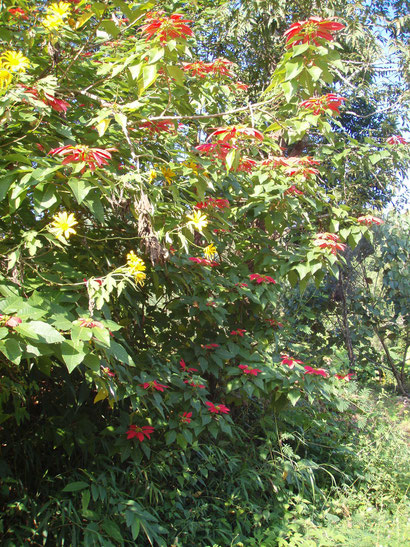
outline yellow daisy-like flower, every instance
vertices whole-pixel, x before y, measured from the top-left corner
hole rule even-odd
[[[12,75],[10,71],[0,66],[0,89],[6,88],[11,83],[12,79]]]
[[[57,15],[63,18],[67,16],[71,9],[71,7],[70,3],[62,1],[58,2],[60,3],[54,3],[46,9],[48,14]]]
[[[65,24],[65,18],[68,17],[71,7],[69,3],[61,1],[61,2],[52,4],[47,8],[47,12],[46,16],[42,22],[43,26],[49,31],[58,30]]]
[[[57,15],[47,15],[43,21],[42,22],[43,26],[48,30],[50,31],[55,30],[59,30],[64,24],[64,20],[61,16]]]
[[[143,285],[146,278],[145,269],[146,271],[146,266],[143,260],[134,253],[134,251],[130,251],[127,255],[127,269],[130,274],[134,277],[137,284]]]
[[[192,214],[186,216],[190,220],[188,224],[192,224],[198,231],[202,231],[208,224],[208,221],[206,215],[203,215],[200,211],[196,211]]]
[[[163,167],[162,166],[161,171],[167,183],[170,184],[172,183],[172,179],[176,176],[174,172],[168,167]]]
[[[151,183],[154,181],[157,176],[157,173],[155,169],[151,169],[149,173],[149,177],[148,182]]]
[[[203,249],[204,256],[209,259],[212,260],[217,253],[217,251],[216,247],[212,244],[210,244]]]
[[[67,212],[61,212],[53,216],[54,220],[51,224],[50,231],[55,234],[57,238],[64,236],[68,240],[71,234],[77,234],[73,227],[78,224],[73,213],[68,214]]]
[[[4,68],[12,72],[25,72],[27,67],[29,67],[30,63],[28,59],[20,52],[11,51],[7,51],[0,56],[0,60],[2,64],[2,68]]]

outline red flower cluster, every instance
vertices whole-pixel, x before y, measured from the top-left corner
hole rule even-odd
[[[230,71],[230,67],[235,64],[223,58],[219,58],[214,61],[210,63],[206,63],[202,61],[197,61],[193,63],[184,63],[183,68],[184,72],[191,72],[191,76],[198,76],[202,78],[209,74],[218,74],[229,77],[232,77],[232,73]],[[243,86],[246,84],[240,84]]]
[[[175,126],[173,122],[169,120],[159,120],[157,121],[146,121],[139,124],[139,128],[146,128],[149,132],[151,136],[156,133],[158,134],[164,132],[170,133],[175,132]]]
[[[256,273],[254,274],[249,275],[250,280],[255,281],[256,281],[257,284],[266,283],[271,283],[276,284],[276,282],[272,277],[268,276],[263,276],[259,274]]]
[[[188,368],[184,360],[182,358],[179,363],[183,372],[198,372],[198,369],[194,368]]]
[[[369,225],[373,224],[380,225],[384,224],[384,221],[381,219],[377,217],[375,217],[371,215],[367,215],[359,217],[357,219],[359,223]]]
[[[281,354],[281,365],[288,365],[290,369],[293,369],[295,366],[295,364],[304,364],[304,362],[300,360],[296,359],[294,359],[288,355],[286,354]]]
[[[248,284],[246,283],[236,283],[235,286],[237,286],[241,288],[247,288],[248,286]]]
[[[190,257],[189,260],[191,260],[191,261],[205,266],[214,267],[219,265],[219,263],[212,261],[208,259],[197,257]]]
[[[154,381],[148,382],[141,384],[139,385],[145,389],[150,389],[159,391],[164,392],[164,388],[165,389],[170,387],[159,383],[155,380]]]
[[[69,103],[61,99],[58,99],[52,95],[48,93],[44,92],[44,99],[39,97],[39,92],[36,88],[32,87],[25,86],[24,84],[19,84],[26,89],[25,90],[24,93],[32,95],[35,99],[39,99],[45,104],[49,106],[54,110],[58,112],[62,112],[66,113],[68,108],[71,107]]]
[[[96,167],[100,167],[108,164],[108,160],[112,158],[111,152],[118,150],[114,148],[105,149],[96,148],[90,148],[87,146],[77,146],[65,145],[67,146],[60,147],[50,150],[49,154],[53,155],[66,156],[61,164],[65,165],[71,163],[75,163],[86,162],[90,168],[91,171],[95,171]]]
[[[112,370],[107,367],[101,366],[101,369],[103,373],[110,377],[115,377],[115,373],[111,371]]]
[[[396,135],[397,136],[392,136],[387,139],[387,144],[394,145],[400,144],[407,145],[408,143],[402,136]]]
[[[209,350],[215,349],[221,346],[219,344],[211,343],[212,344],[207,344],[205,345],[201,344],[201,348]]]
[[[238,90],[242,90],[246,91],[249,87],[249,85],[245,84],[242,82],[239,81],[234,83],[235,86]]]
[[[235,335],[237,336],[244,337],[244,333],[247,332],[245,329],[238,329],[230,332],[231,335]]]
[[[212,413],[219,414],[226,414],[230,412],[229,408],[222,404],[216,405],[210,402],[206,402],[204,403],[208,406],[208,410]]]
[[[351,380],[354,375],[354,373],[350,373],[345,375],[336,374],[335,377],[339,380],[344,380],[348,382]]]
[[[315,369],[308,365],[307,364],[304,368],[305,370],[305,374],[314,375],[319,375],[325,378],[329,377],[328,376],[328,373],[323,369]]]
[[[18,317],[14,316],[7,316],[0,314],[0,325],[6,326],[12,328],[22,323],[22,319]]]
[[[330,233],[316,233],[316,238],[313,242],[313,244],[321,248],[326,248],[330,249],[332,254],[336,255],[338,250],[343,251],[346,249],[346,245],[341,243],[340,242],[340,238],[336,234]]]
[[[239,367],[243,372],[244,374],[257,376],[258,374],[258,373],[262,372],[262,370],[255,368],[249,368],[249,366],[247,365],[238,365],[238,369]]]
[[[206,386],[202,384],[197,384],[192,380],[184,380],[184,383],[192,387],[198,387],[196,388],[204,389]]]
[[[316,46],[320,45],[319,39],[330,41],[334,40],[333,32],[343,29],[345,25],[331,20],[326,20],[319,17],[310,17],[308,20],[296,22],[284,33],[286,40],[286,47],[288,48],[298,44],[313,42]]]
[[[212,207],[220,209],[229,208],[230,206],[229,200],[221,198],[216,198],[208,197],[205,201],[199,202],[194,206],[198,209],[204,209],[210,207]]]
[[[154,431],[154,427],[150,426],[145,426],[139,427],[135,425],[130,425],[130,426],[126,433],[127,433],[127,439],[129,440],[136,437],[141,442],[143,441],[146,436],[149,440],[151,438],[150,436],[153,432]]]
[[[180,419],[181,423],[189,423],[191,422],[192,412],[184,412],[181,416],[180,414]]]
[[[193,36],[193,31],[186,23],[193,22],[190,20],[184,20],[182,14],[173,14],[169,17],[165,16],[163,11],[148,13],[146,19],[146,24],[142,26],[140,30],[142,34],[147,36],[146,42],[155,36],[158,36],[161,44],[165,44],[168,40],[177,39],[181,39],[186,40],[188,36]]]
[[[26,13],[22,8],[18,7],[16,8],[8,8],[8,10],[7,11],[14,17],[18,19],[23,19],[28,20],[29,18]]]
[[[218,128],[209,136],[207,140],[209,140],[216,136],[223,136],[218,141],[225,143],[231,140],[237,140],[242,137],[243,138],[249,138],[258,140],[263,141],[264,137],[262,133],[256,129],[242,126],[231,126],[233,127]]]
[[[235,145],[227,143],[221,142],[217,142],[215,143],[205,143],[198,146],[195,149],[202,154],[206,156],[214,156],[219,159],[225,160],[228,153],[232,150],[237,148]]]
[[[254,160],[250,158],[243,158],[236,169],[235,168],[235,172],[242,172],[251,173],[253,169],[253,168],[257,166],[257,162]]]
[[[304,192],[298,189],[295,185],[291,185],[284,193],[286,195],[304,195]]]
[[[313,97],[300,103],[300,107],[313,111],[313,114],[318,115],[324,113],[329,109],[336,113],[340,115],[339,108],[342,104],[342,102],[348,100],[345,98],[337,95],[333,93],[329,93],[320,97]]]
[[[271,327],[276,328],[282,328],[283,326],[283,324],[274,319],[265,319],[265,321],[269,323]]]
[[[90,319],[81,318],[77,321],[79,321],[81,327],[90,328],[98,327],[99,328],[104,328],[104,326],[101,322]]]

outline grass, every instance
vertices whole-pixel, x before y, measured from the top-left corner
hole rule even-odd
[[[275,545],[294,547],[400,547],[410,543],[410,505],[408,497],[410,473],[408,457],[410,438],[409,401],[391,394],[388,390],[378,387],[372,391],[365,390],[357,394],[355,403],[358,407],[367,409],[360,419],[365,422],[361,423],[359,432],[355,423],[346,424],[346,438],[352,437],[353,455],[347,463],[347,475],[355,478],[328,490],[326,500],[321,508],[307,504],[303,513],[291,521],[288,532],[278,543],[261,542],[261,547],[268,547]]]

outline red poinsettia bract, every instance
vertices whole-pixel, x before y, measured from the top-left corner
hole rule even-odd
[[[90,148],[87,146],[77,145],[79,146],[65,145],[67,146],[60,147],[50,150],[49,154],[55,156],[57,155],[65,157],[61,164],[66,165],[70,163],[75,163],[86,162],[90,168],[91,171],[95,171],[96,167],[101,167],[108,164],[108,160],[112,158],[111,152],[118,151],[114,148],[105,149],[95,148]]]
[[[219,263],[211,260],[199,257],[190,257],[189,260],[195,263],[200,264],[205,266],[214,267],[219,265]]]
[[[173,14],[170,16],[164,16],[164,11],[159,11],[148,14],[146,18],[146,24],[142,26],[140,30],[142,34],[146,36],[146,42],[156,36],[159,37],[161,44],[165,44],[167,41],[175,39],[181,39],[186,40],[188,36],[193,36],[193,31],[187,24],[193,21],[184,19],[182,14]]]
[[[296,364],[304,364],[304,362],[298,359],[295,359],[286,354],[281,354],[281,365],[286,365],[291,369],[293,369],[294,368]]]
[[[295,185],[291,185],[284,193],[286,195],[304,195],[304,192],[298,189]]]
[[[85,318],[81,318],[78,320],[81,327],[90,328],[98,327],[99,328],[104,328],[104,326],[101,322],[94,320]]]
[[[323,377],[326,378],[328,377],[328,372],[323,369],[316,369],[308,365],[304,366],[305,372],[304,374],[313,375],[318,375]]]
[[[182,371],[187,372],[198,372],[198,369],[194,368],[190,368],[188,367],[183,359],[181,359],[179,363],[181,367]]]
[[[229,408],[222,404],[215,405],[215,404],[210,402],[206,402],[204,403],[208,406],[208,410],[212,413],[217,414],[226,414],[230,412]]]
[[[238,149],[235,145],[229,143],[219,142],[214,143],[206,143],[199,145],[195,148],[199,153],[209,157],[215,157],[219,159],[224,160],[228,154],[231,150]]]
[[[130,425],[129,428],[126,433],[127,433],[127,439],[129,440],[135,438],[137,438],[140,442],[144,441],[145,436],[149,439],[151,438],[150,436],[153,432],[154,431],[154,427],[150,426],[144,426],[140,427],[135,425]]]
[[[391,145],[396,145],[400,144],[407,145],[408,143],[402,136],[396,135],[388,138],[386,142]]]
[[[217,129],[209,136],[207,140],[211,140],[214,136],[219,136],[219,141],[224,143],[232,140],[236,140],[240,138],[249,138],[261,141],[263,141],[264,137],[262,133],[256,129],[243,126],[234,126],[230,127],[222,127]]]
[[[236,336],[244,337],[244,333],[247,332],[245,329],[238,329],[230,332],[231,335]]]
[[[250,280],[255,281],[256,281],[257,284],[267,283],[268,284],[273,283],[271,284],[276,284],[276,281],[270,276],[264,276],[257,273],[255,273],[249,275]]]
[[[312,111],[314,115],[319,115],[325,112],[329,109],[337,114],[340,114],[339,109],[343,102],[347,100],[346,98],[337,95],[333,93],[329,93],[319,97],[312,97],[300,103],[300,107],[307,109]]]
[[[284,33],[286,40],[286,47],[289,48],[295,45],[313,42],[316,46],[320,45],[320,41],[318,39],[329,41],[333,41],[334,37],[332,33],[343,29],[346,25],[331,20],[323,19],[319,17],[310,17],[308,20],[296,22]]]
[[[262,372],[262,370],[255,368],[251,368],[247,365],[238,365],[238,368],[242,370],[244,374],[249,375],[257,376],[258,374],[258,373]]]
[[[209,350],[212,350],[217,348],[221,346],[220,345],[215,343],[210,343],[212,344],[201,344],[201,348]]]
[[[146,382],[142,384],[140,384],[143,389],[150,389],[159,391],[164,392],[165,388],[166,389],[170,387],[162,384],[161,384],[155,380],[154,381],[148,382]]]
[[[14,17],[18,19],[23,19],[28,20],[29,18],[26,13],[22,8],[18,7],[14,8],[8,8],[8,10],[7,11]]]
[[[354,373],[349,373],[345,375],[336,374],[335,377],[339,380],[344,380],[348,382],[351,380],[354,375]]]
[[[343,251],[346,249],[346,245],[341,243],[340,242],[340,238],[336,234],[330,233],[316,233],[316,238],[313,242],[314,245],[322,248],[326,248],[330,249],[331,253],[335,255],[338,250]]]
[[[175,126],[173,122],[169,120],[160,120],[156,121],[146,121],[139,124],[139,128],[143,128],[149,131],[150,135],[157,134],[164,132],[171,133],[175,132]]]
[[[202,384],[198,384],[196,383],[192,380],[184,380],[184,383],[192,387],[193,387],[201,389],[205,389],[206,386]]]
[[[182,413],[184,414],[180,415],[180,419],[181,423],[189,423],[191,422],[192,412],[184,412]]]
[[[0,314],[0,325],[3,325],[8,327],[13,328],[17,326],[22,323],[22,319],[16,316],[7,316]]]
[[[195,205],[195,208],[200,209],[204,209],[210,207],[221,209],[229,208],[230,206],[229,200],[222,198],[216,198],[208,197],[205,201],[199,202]]]
[[[377,217],[375,217],[371,215],[366,215],[357,218],[357,221],[361,224],[371,225],[372,224],[380,225],[385,224],[383,220]]]

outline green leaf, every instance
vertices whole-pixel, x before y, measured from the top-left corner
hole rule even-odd
[[[68,185],[71,189],[78,203],[81,204],[88,194],[93,187],[92,185],[82,179],[74,178],[68,181]]]
[[[170,430],[172,431],[168,431],[165,436],[166,443],[167,445],[172,444],[175,440],[177,435],[175,430]]]
[[[83,481],[77,481],[67,484],[62,490],[62,492],[74,492],[82,490],[89,487],[89,484]]]
[[[154,64],[150,65],[144,67],[142,71],[142,80],[141,84],[139,88],[139,93],[140,95],[154,83],[158,76],[158,65]]]
[[[290,390],[287,394],[287,398],[289,399],[293,406],[295,406],[300,398],[301,396],[301,394],[299,390]]]
[[[167,66],[166,68],[167,72],[172,79],[174,79],[177,84],[178,85],[183,86],[184,84],[185,78],[185,74],[179,67],[175,66]]]
[[[22,351],[19,344],[17,340],[11,338],[0,341],[0,350],[6,357],[8,359],[15,364],[19,364],[22,356]]]
[[[65,340],[61,345],[61,349],[62,357],[66,365],[69,372],[70,373],[80,364],[82,363],[86,355],[86,354],[83,350],[84,343],[76,344],[70,340]]]
[[[102,527],[107,534],[113,539],[118,542],[122,544],[124,542],[124,538],[122,537],[121,532],[119,527],[114,521],[108,520],[105,519],[102,524]]]
[[[64,338],[56,329],[47,323],[40,321],[33,321],[28,324],[29,328],[45,342],[50,344],[63,342]]]
[[[286,81],[288,81],[293,79],[301,73],[304,68],[303,61],[298,61],[300,62],[288,62],[286,65]]]
[[[108,20],[103,20],[101,23],[102,28],[109,34],[113,37],[116,38],[120,32],[120,30],[112,20],[106,19]]]

